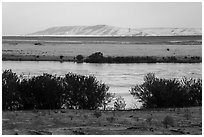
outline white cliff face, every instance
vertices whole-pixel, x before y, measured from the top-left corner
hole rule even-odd
[[[56,35],[75,36],[73,35],[80,36],[180,36],[185,35],[183,36],[190,35],[202,35],[202,29],[200,28],[137,28],[124,28],[111,26],[105,25],[97,25],[93,26],[62,26],[49,28],[45,30],[44,30],[29,34],[27,35]]]

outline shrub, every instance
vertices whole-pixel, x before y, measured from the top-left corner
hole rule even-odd
[[[115,117],[111,116],[112,117],[107,117],[106,119],[109,123],[113,123],[116,119]]]
[[[202,92],[202,80],[190,80],[190,85],[188,81],[189,80],[178,81],[180,80],[172,79],[162,79],[156,78],[154,74],[152,73],[148,73],[144,78],[144,83],[140,85],[137,85],[131,89],[130,94],[131,94],[142,103],[144,108],[156,108],[179,107],[190,106],[201,105],[202,100],[201,96]]]
[[[71,121],[72,119],[73,121],[74,116],[72,115],[69,116]]]
[[[64,56],[61,55],[60,58],[62,60]]]
[[[151,116],[147,117],[146,122],[150,124],[151,125],[152,124],[152,120],[153,118],[151,113]]]
[[[82,61],[84,57],[81,55],[77,55],[76,57],[77,61]]]
[[[102,104],[103,104],[103,109],[106,110],[106,106],[110,103],[111,103],[111,100],[112,102],[115,97],[115,93],[106,93]]]
[[[130,56],[124,57],[112,57],[108,56],[110,57],[104,57],[103,60],[104,62],[113,63],[144,63],[142,62],[149,63],[153,63],[157,62],[156,58],[147,56],[141,57],[137,56],[139,57]]]
[[[114,106],[115,110],[124,110],[126,105],[124,98],[123,99],[120,95],[119,97],[117,97],[114,103]]]
[[[32,86],[31,88],[29,81],[30,80],[25,79],[22,79],[22,80],[18,88],[20,92],[20,94],[22,101],[23,106],[22,109],[33,109],[37,107],[36,105],[36,101],[34,93],[31,91]]]
[[[196,59],[199,60],[201,58],[198,56],[196,56]]]
[[[166,116],[162,122],[167,129],[169,124],[169,126],[174,126],[174,119],[170,116]]]
[[[3,70],[2,79],[2,109],[5,110],[15,110],[21,108],[22,106],[21,98],[20,93],[18,89],[19,83],[20,85],[20,80],[17,75],[17,74],[12,72],[12,70],[5,70],[4,72]]]
[[[184,118],[185,116],[186,120],[189,120],[192,116],[191,111],[188,109],[186,109],[184,113]]]
[[[101,111],[97,110],[95,110],[93,114],[96,118],[98,118],[102,116],[102,115]]]
[[[95,52],[97,53],[94,53],[89,56],[88,57],[86,60],[86,62],[95,63],[103,63],[104,61],[103,53],[99,52]]]
[[[183,79],[182,77],[181,84],[182,88],[186,91],[187,95],[186,95],[188,99],[186,103],[188,103],[190,107],[191,106],[201,106],[202,104],[202,80],[200,79],[187,79],[185,76]]]
[[[46,74],[46,73],[42,75],[38,76],[34,76],[30,78],[25,79],[22,75],[18,76],[10,70],[5,70],[2,75],[2,88],[3,110],[29,109],[59,109],[63,106],[68,106],[68,108],[96,109],[99,107],[101,107],[107,91],[108,91],[109,87],[104,84],[98,82],[94,76],[84,76],[71,73],[66,74],[65,77],[58,77],[54,75]]]
[[[180,58],[178,58],[174,56],[164,57],[158,58],[154,56],[129,56],[123,57],[119,56],[115,57],[110,56],[106,57],[100,52],[97,52],[87,57],[84,61],[84,62],[93,63],[158,63],[183,63],[188,62],[192,63],[192,62],[196,63],[201,62],[201,61],[200,57],[194,57],[190,59],[192,60],[184,60]],[[170,48],[169,50],[166,51],[170,51]],[[186,57],[185,59],[187,59]]]
[[[34,43],[34,45],[42,45],[42,43]]]
[[[78,75],[71,73],[67,73],[69,74],[66,74],[63,80],[64,95],[66,96],[66,101],[67,105],[72,107],[76,106],[80,109],[95,109],[101,106],[107,91],[108,91],[109,87],[104,84],[98,82],[94,76],[86,76]]]
[[[28,88],[27,92],[29,92],[33,94],[33,97],[31,96],[32,99],[34,99],[35,103],[35,107],[39,109],[57,109],[61,108],[62,104],[61,100],[62,100],[61,96],[63,91],[61,86],[60,83],[59,78],[58,78],[55,76],[45,73],[43,75],[39,76],[35,76],[28,80]]]
[[[175,56],[171,56],[170,58],[169,56],[169,61],[175,63],[173,62],[177,62],[177,58]]]

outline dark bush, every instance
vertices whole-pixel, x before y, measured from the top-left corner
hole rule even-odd
[[[16,73],[13,73],[12,70],[5,70],[4,72],[3,70],[2,79],[2,109],[5,110],[15,110],[21,108],[22,106],[21,98],[20,93],[18,89],[18,87],[20,83],[20,81]]]
[[[199,60],[201,58],[197,56],[196,55],[196,59]]]
[[[62,104],[61,100],[62,100],[61,94],[62,96],[63,91],[59,78],[55,76],[48,74],[44,73],[46,74],[44,74],[40,76],[35,76],[28,80],[28,84],[29,88],[27,92],[31,92],[33,94],[30,96],[33,100],[34,98],[35,106],[38,109],[57,109],[61,108]]]
[[[186,91],[184,92],[187,92],[187,97],[188,99],[186,103],[189,103],[189,105],[196,106],[201,106],[202,104],[202,80],[200,79],[187,79],[185,76],[183,79],[182,77],[181,83],[182,89]]]
[[[93,114],[96,118],[98,118],[102,116],[102,114],[100,110],[95,110]]]
[[[202,101],[202,80],[198,79],[199,80],[190,80],[184,79],[181,81],[174,79],[162,79],[156,78],[154,74],[150,73],[145,76],[144,81],[145,81],[142,85],[137,85],[131,89],[130,93],[141,102],[143,103],[143,107],[146,108],[160,108],[165,107],[163,108],[171,107],[175,107],[196,106],[200,106]]]
[[[163,120],[162,122],[167,129],[168,125],[170,126],[174,126],[174,122],[175,123],[173,118],[170,116],[166,116]]]
[[[104,57],[102,53],[100,52],[96,52],[98,53],[95,53],[91,55],[86,59],[85,58],[85,62],[92,63],[156,63],[157,61],[158,60],[154,57],[144,56],[146,57],[138,57],[140,56],[136,57],[132,56],[122,57],[113,57],[107,56],[109,57]]]
[[[123,57],[119,56],[115,57],[111,56],[106,57],[100,52],[96,52],[89,56],[85,59],[83,60],[84,62],[93,63],[194,63],[198,63],[203,61],[199,58],[201,57],[192,57],[192,58],[188,60],[184,60],[178,57],[174,56],[164,57],[146,56],[127,56]],[[186,57],[185,59],[187,59]]]
[[[30,85],[29,80],[25,79],[23,79],[19,85],[18,90],[20,91],[19,95],[20,94],[22,101],[23,106],[22,109],[32,109],[36,108],[36,103],[38,102],[36,102],[34,94],[31,90],[32,87]]]
[[[66,104],[69,106],[74,107],[72,108],[77,107],[81,109],[95,109],[101,106],[107,91],[108,91],[109,87],[104,84],[99,83],[94,76],[86,76],[78,75],[71,73],[67,73],[69,74],[66,74],[64,79],[62,80],[65,82],[63,82],[66,99]]]
[[[125,98],[123,98],[120,96],[116,98],[114,104],[114,109],[117,110],[124,110],[126,105],[126,103],[124,99]]]
[[[49,74],[44,74],[40,76],[35,76],[29,79],[22,79],[22,80],[18,88],[22,100],[23,108],[21,109],[35,109],[33,108],[42,109],[57,109],[61,108],[62,104],[62,95],[63,91],[59,78],[55,76],[53,76]]]
[[[28,79],[22,78],[24,77],[19,77],[14,73],[10,70],[5,70],[2,75],[2,86],[3,110],[31,109],[60,109],[64,105],[68,105],[66,106],[70,108],[92,109],[96,109],[102,106],[102,103],[108,90],[108,86],[104,84],[99,83],[94,76],[86,76],[78,75],[71,73],[66,74],[65,77],[59,77],[52,75],[48,74],[44,74],[39,76],[34,76]]]
[[[81,55],[77,55],[76,57],[77,61],[82,61],[84,57]]]
[[[61,55],[60,58],[62,60],[64,56]]]
[[[169,61],[174,63],[175,61],[176,63],[177,59],[175,56],[171,56],[170,58],[169,56]]]
[[[42,43],[34,43],[34,45],[42,45]]]
[[[91,63],[103,63],[104,61],[103,53],[99,52],[95,52],[97,53],[94,53],[87,57],[88,58],[84,61]]]

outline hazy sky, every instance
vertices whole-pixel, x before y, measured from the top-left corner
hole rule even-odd
[[[134,28],[149,27],[191,27],[202,28],[202,2],[192,3],[187,2],[180,3],[176,2],[172,3],[160,3],[152,2],[154,3],[147,2],[143,3],[135,2],[129,3],[131,2],[123,3],[116,2],[110,3],[111,2],[101,3],[98,2],[94,3],[87,2],[83,3],[82,2],[72,3],[69,2],[65,3],[59,2],[52,3],[54,2],[38,2],[32,3],[30,2],[26,3],[20,2],[16,3],[12,2],[2,3],[2,27],[3,35],[21,35],[30,33],[45,29],[49,27],[58,26],[92,25],[103,24],[121,27],[130,27]]]

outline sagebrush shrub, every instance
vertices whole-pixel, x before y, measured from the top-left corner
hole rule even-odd
[[[163,120],[162,122],[167,129],[168,125],[170,126],[174,126],[174,121],[173,117],[170,116],[166,116]]]
[[[79,75],[71,73],[67,73],[63,79],[63,84],[64,94],[66,101],[67,105],[73,107],[77,106],[80,109],[92,109],[92,110],[96,109],[101,106],[105,97],[107,90],[108,92],[109,87],[103,83],[101,83],[98,81],[97,81],[96,77],[92,76],[87,76]]]
[[[59,77],[55,75],[47,74],[46,73],[42,75],[26,78],[22,76],[19,76],[10,70],[5,70],[2,75],[2,104],[3,110],[12,110],[25,109],[23,110],[32,109],[60,109],[63,105],[67,108],[91,109],[93,110],[101,107],[103,102],[105,98],[106,92],[108,91],[109,87],[103,83],[101,83],[93,76],[86,76],[69,73],[64,76]]]
[[[79,61],[83,60],[84,57],[82,55],[78,55],[77,54],[76,59]]]
[[[98,52],[94,53],[87,57],[85,61],[87,62],[94,63],[100,63],[104,62],[104,57],[102,52]]]
[[[182,80],[172,79],[167,79],[159,78],[155,77],[154,73],[148,73],[144,78],[144,83],[140,85],[137,85],[131,89],[130,94],[132,95],[141,102],[143,103],[143,107],[146,108],[160,108],[179,107],[200,106],[202,105],[202,80],[200,79],[194,80],[196,79],[189,79],[183,78]]]
[[[114,109],[117,110],[124,110],[126,105],[126,103],[124,99],[125,98],[123,98],[120,96],[116,98],[114,104]]]
[[[114,94],[116,93],[111,93],[107,92],[105,95],[102,105],[103,105],[103,109],[106,110],[107,109],[106,106],[113,101],[116,95]]]
[[[93,115],[97,118],[101,117],[102,115],[101,111],[97,110],[95,111],[94,111]]]
[[[20,83],[20,79],[18,78],[17,74],[12,72],[12,70],[5,70],[4,72],[3,70],[2,79],[2,109],[5,110],[16,110],[22,108],[22,101],[19,90],[18,89]]]
[[[153,118],[152,115],[148,117],[147,116],[146,122],[151,125],[152,123]]]
[[[116,119],[115,117],[111,116],[112,117],[107,117],[106,119],[109,123],[113,123]]]
[[[192,117],[191,111],[188,109],[187,108],[184,112],[184,116],[186,119],[187,120],[191,119]]]

